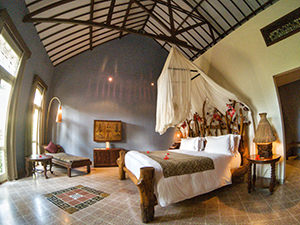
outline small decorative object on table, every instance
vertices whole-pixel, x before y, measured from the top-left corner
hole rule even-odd
[[[273,143],[276,139],[271,126],[268,120],[267,119],[267,113],[261,113],[259,114],[261,118],[256,131],[255,137],[253,141],[253,142],[257,144],[258,151],[258,155],[263,158],[268,158],[272,157],[272,141]]]
[[[278,162],[279,161],[281,156],[275,154],[270,157],[266,157],[262,158],[258,155],[251,155],[246,159],[249,161],[248,176],[248,192],[249,194],[254,187],[255,187],[256,177],[256,164],[270,164],[271,166],[271,180],[269,188],[269,190],[271,194],[273,193],[276,181],[275,166],[276,162]],[[254,167],[253,170],[253,177],[252,174],[252,163]]]
[[[52,167],[52,158],[54,157],[47,155],[32,155],[28,157],[26,157],[26,176],[29,176],[30,162],[32,163],[32,171],[34,175],[36,171],[37,173],[37,170],[35,166],[36,162],[41,162],[44,168],[44,174],[46,179],[48,178],[47,175],[47,165],[50,165],[50,167],[49,171],[53,174]]]

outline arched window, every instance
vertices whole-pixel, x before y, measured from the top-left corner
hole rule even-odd
[[[47,88],[46,84],[36,75],[35,75],[32,88],[32,96],[30,104],[30,112],[29,116],[32,118],[30,118],[31,128],[31,154],[40,154],[40,148],[43,141],[42,139],[43,135],[43,124],[45,111],[44,110],[45,95]]]

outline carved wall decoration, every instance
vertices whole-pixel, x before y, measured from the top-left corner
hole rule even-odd
[[[280,18],[272,23],[261,29],[261,32],[263,36],[267,46],[269,46],[292,35],[300,31],[300,6],[299,8]]]

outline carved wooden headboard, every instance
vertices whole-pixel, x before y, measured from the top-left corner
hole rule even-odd
[[[202,109],[202,115],[195,113],[192,119],[187,119],[177,127],[183,135],[183,137],[211,136],[215,136],[227,134],[239,134],[241,137],[241,139],[239,147],[239,151],[242,157],[241,167],[232,172],[232,177],[240,177],[247,172],[248,165],[248,161],[246,159],[249,155],[247,128],[250,123],[246,118],[245,114],[248,114],[249,110],[243,103],[232,100],[229,100],[230,104],[227,104],[227,110],[224,112],[220,112],[219,109],[206,107],[206,101],[204,101]]]

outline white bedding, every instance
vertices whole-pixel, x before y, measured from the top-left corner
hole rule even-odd
[[[159,204],[164,207],[170,204],[194,197],[198,195],[206,193],[226,185],[231,184],[231,169],[240,167],[241,157],[239,153],[237,153],[233,156],[228,155],[207,153],[204,151],[195,152],[197,151],[175,150],[169,150],[171,152],[181,153],[190,155],[201,156],[205,156],[211,158],[214,162],[215,169],[196,173],[164,178],[160,164],[143,154],[137,151],[130,151],[125,154],[125,167],[129,170],[139,179],[140,175],[140,168],[149,166],[155,168],[155,183],[154,187],[156,196]]]

